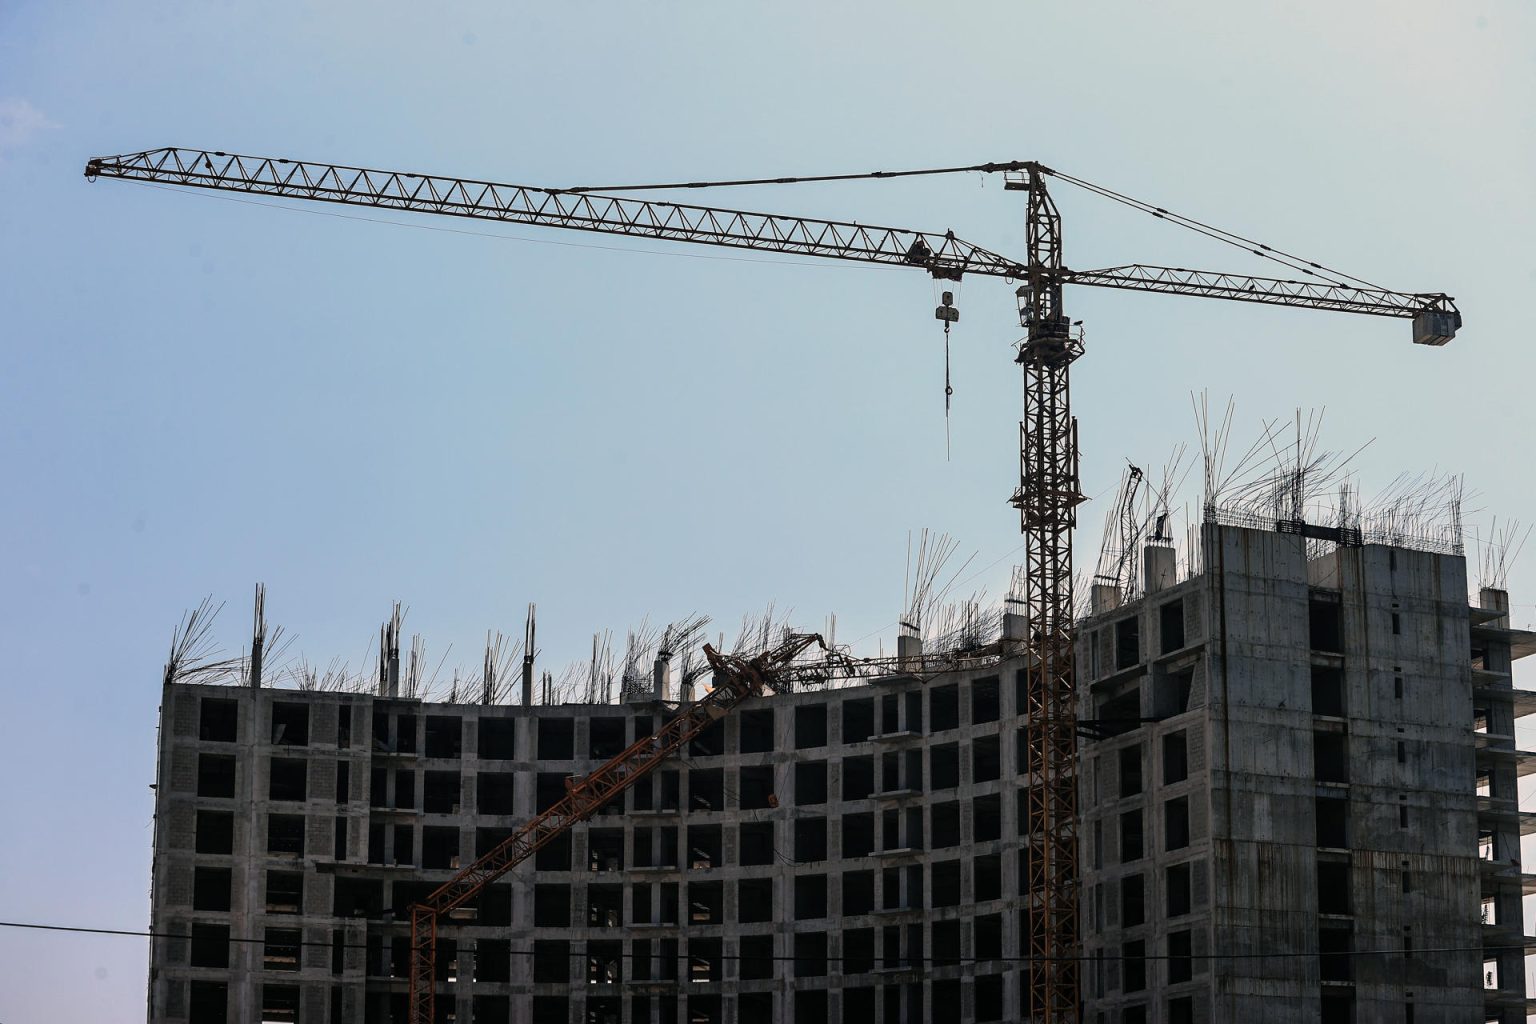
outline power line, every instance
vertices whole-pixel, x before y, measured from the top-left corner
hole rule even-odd
[[[1202,960],[1207,961],[1287,958],[1389,956],[1415,956],[1444,953],[1488,953],[1529,949],[1526,944],[1500,944],[1494,945],[1431,947],[1402,947],[1340,951],[1220,952],[1187,955],[1150,953],[1133,955],[1099,950],[1092,955],[1045,957],[1029,956],[1004,956],[985,958],[949,956],[902,956],[898,958],[907,963],[920,962],[938,965],[970,965],[999,962],[1022,963],[1045,961],[1071,961],[1083,963],[1118,961]],[[65,933],[190,940],[193,934],[167,931],[115,929],[27,922],[0,921],[0,927]],[[844,956],[746,955],[724,953],[697,959],[728,961],[839,962],[880,959],[884,956]],[[355,943],[316,942],[301,940],[280,945],[330,949],[361,949],[382,948]],[[266,944],[266,938],[227,936],[229,944]],[[510,948],[506,951],[515,956],[541,956],[534,950]],[[636,959],[634,954],[621,952],[603,959]],[[568,957],[586,956],[590,954],[571,952]],[[402,934],[385,938],[408,938]],[[406,927],[404,919],[394,923]]]

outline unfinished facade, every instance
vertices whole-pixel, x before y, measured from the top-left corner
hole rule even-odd
[[[1536,879],[1522,873],[1520,841],[1536,817],[1517,808],[1516,778],[1531,768],[1514,743],[1514,719],[1536,710],[1536,695],[1512,688],[1511,659],[1536,651],[1536,635],[1509,629],[1506,593],[1486,589],[1470,609],[1462,555],[1361,542],[1360,536],[1308,527],[1289,532],[1208,524],[1203,527],[1204,570],[1176,581],[1172,547],[1153,543],[1144,549],[1142,597],[1123,606],[1112,588],[1097,589],[1095,610],[1079,631],[1079,714],[1093,732],[1080,749],[1086,1021],[1138,1022],[1307,1021],[1525,1021],[1522,895]]]
[[[993,658],[981,668],[762,698],[729,717],[613,806],[504,878],[470,914],[444,923],[438,947],[440,1019],[467,1022],[650,1022],[922,1021],[945,1016],[995,1022],[1021,1018],[1018,659]],[[149,1020],[156,1022],[386,1022],[406,1017],[408,906],[564,792],[565,777],[589,771],[656,727],[666,707],[655,702],[541,707],[441,704],[366,695],[172,683],[164,688],[154,883],[154,929],[187,937],[154,940]]]

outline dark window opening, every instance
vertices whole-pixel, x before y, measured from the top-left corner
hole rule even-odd
[[[458,772],[448,771],[425,771],[423,781],[423,811],[429,814],[456,814],[460,811],[461,788],[461,778]],[[497,813],[481,807],[487,813]]]
[[[588,870],[596,872],[614,872],[624,870],[624,832],[619,829],[594,829],[588,831]]]
[[[1323,914],[1346,915],[1351,914],[1350,881],[1351,867],[1349,863],[1319,860],[1317,864],[1318,894],[1318,913]]]
[[[774,712],[770,710],[740,711],[737,715],[739,723],[739,749],[741,753],[766,753],[775,750],[774,729]]]
[[[774,788],[773,767],[764,765],[762,766],[743,766],[739,771],[740,780],[738,790],[741,808],[745,810],[762,809],[769,809],[777,804]]]
[[[874,851],[874,822],[873,815],[868,813],[842,815],[841,820],[841,855],[845,860],[869,856]]]
[[[724,865],[722,825],[688,825],[686,831],[686,840],[688,848],[688,860],[687,865],[690,870],[707,870]]]
[[[1323,981],[1343,982],[1352,980],[1352,931],[1348,928],[1325,927],[1318,930],[1319,967],[1320,976]]]
[[[571,886],[562,884],[536,884],[534,895],[534,924],[536,928],[551,927],[561,928],[570,926],[571,916]]]
[[[1337,797],[1317,797],[1315,801],[1316,829],[1316,843],[1319,847],[1338,848],[1349,848],[1348,835],[1348,800]]]
[[[266,875],[266,892],[265,911],[270,914],[300,914],[302,909],[303,889],[303,873],[272,870],[267,870]]]
[[[572,863],[572,842],[570,833],[567,832],[552,839],[538,850],[535,856],[535,870],[540,871],[570,871]]]
[[[932,732],[939,732],[959,727],[959,699],[958,686],[953,684],[933,688],[929,693],[929,712],[930,728]]]
[[[973,943],[974,957],[979,960],[993,960],[1002,958],[1003,923],[1001,914],[978,915],[973,922]]]
[[[263,950],[263,969],[269,971],[297,972],[300,966],[299,959],[302,946],[302,937],[300,929],[274,928],[265,928]]]
[[[1347,746],[1347,738],[1344,733],[1314,731],[1314,763],[1316,780],[1320,782],[1345,783],[1349,781]]]
[[[395,773],[395,791],[394,808],[411,810],[416,808],[416,774],[414,770],[408,769],[397,769]]]
[[[228,812],[205,810],[196,811],[195,836],[195,852],[202,854],[231,854],[233,847],[233,815]]]
[[[772,878],[747,878],[739,881],[737,885],[738,907],[738,922],[743,923],[765,923],[774,920],[774,882]]]
[[[842,879],[842,913],[844,917],[863,915],[872,913],[874,909],[874,871],[843,872]]]
[[[305,819],[303,815],[289,815],[269,814],[268,819],[268,838],[267,849],[269,853],[290,854],[302,854],[304,845]]]
[[[303,802],[307,799],[307,762],[301,759],[271,758],[269,769],[269,799],[276,801]]]
[[[725,727],[722,721],[714,721],[689,742],[689,757],[712,757],[719,756],[724,753],[725,735]]]
[[[198,911],[227,912],[231,909],[231,869],[196,866],[193,872],[193,909]]]
[[[774,822],[746,822],[739,826],[739,859],[742,866],[758,866],[775,864],[776,848],[774,844]]]
[[[960,906],[961,900],[961,863],[957,860],[935,863],[931,865],[931,892],[932,906],[936,908]]]
[[[1000,779],[1001,769],[1000,739],[997,735],[977,737],[972,743],[972,782],[979,783]]]
[[[623,890],[621,885],[593,885],[588,888],[587,926],[595,928],[616,928],[623,926]]]
[[[958,966],[961,962],[962,941],[961,936],[961,922],[957,920],[935,921],[931,927],[931,933],[934,952],[933,965],[937,967]]]
[[[827,710],[825,704],[796,707],[794,716],[795,732],[795,749],[804,749],[825,746],[827,741]]]
[[[1165,870],[1166,915],[1171,918],[1189,914],[1192,908],[1192,879],[1191,864],[1185,863],[1172,866]]]
[[[1174,984],[1190,981],[1192,977],[1192,933],[1188,931],[1170,932],[1167,939],[1168,957],[1168,982]]]
[[[535,778],[535,791],[536,813],[541,813],[553,806],[566,796],[570,777],[562,772],[538,772]]]
[[[1392,633],[1395,635],[1401,635],[1401,617],[1399,613],[1395,611],[1391,613],[1391,619]]]
[[[1122,927],[1132,927],[1145,923],[1145,877],[1139,873],[1122,878],[1120,886],[1120,915]]]
[[[880,733],[885,734],[893,734],[900,731],[899,716],[899,704],[897,694],[886,694],[881,699],[881,712]]]
[[[190,958],[190,966],[206,968],[227,969],[229,965],[229,950],[230,930],[228,925],[200,923],[194,922],[191,927]]]
[[[1165,849],[1170,851],[1188,847],[1190,840],[1189,801],[1186,796],[1166,801],[1164,808],[1164,829]]]
[[[462,756],[463,734],[462,719],[457,716],[427,716],[425,720],[424,755],[429,758],[439,758],[456,759]]]
[[[980,902],[1002,898],[1002,873],[1001,856],[997,854],[975,857],[973,864],[973,877],[974,901]]]
[[[797,933],[794,937],[793,969],[795,977],[816,977],[825,976],[828,972],[827,945],[827,933],[823,931]],[[814,1021],[825,1021],[825,1013],[818,1017],[812,1014],[808,1019]],[[820,992],[821,998],[825,1000],[825,992]]]
[[[537,757],[541,760],[569,760],[575,758],[574,729],[574,720],[563,718],[540,718],[537,722]]]
[[[688,981],[696,983],[706,983],[721,980],[721,964],[722,942],[720,938],[705,938],[695,937],[688,940],[688,956],[689,960]],[[687,1013],[689,1024],[719,1024],[719,995],[690,994],[688,998]]]
[[[1183,599],[1169,602],[1159,608],[1160,653],[1166,654],[1182,649],[1186,643],[1184,612],[1184,604]]]
[[[687,923],[698,924],[718,924],[723,922],[724,912],[724,895],[722,883],[715,881],[690,881],[686,887],[687,910]]]
[[[937,790],[956,788],[959,784],[960,779],[959,762],[959,746],[956,742],[932,747],[930,751],[930,778],[932,789]]]
[[[294,1022],[298,1021],[299,989],[298,985],[285,985],[263,984],[262,989],[262,1005],[259,1018],[264,1024]]]
[[[1124,863],[1140,859],[1144,853],[1143,816],[1141,809],[1136,809],[1120,814],[1120,861]]]
[[[355,917],[377,917],[382,915],[384,907],[383,881],[337,876],[334,883],[332,910],[333,916],[346,918]]]
[[[825,860],[827,852],[827,822],[825,818],[797,819],[795,823],[795,860],[799,863],[805,863]]]
[[[994,794],[975,798],[972,803],[973,819],[973,842],[980,843],[1000,839],[1002,830],[1001,795]]]
[[[980,724],[1000,720],[1000,695],[999,680],[995,677],[975,680],[971,686],[971,724]]]
[[[725,803],[724,773],[722,769],[694,769],[688,772],[688,784],[691,810],[708,811],[724,810]]]
[[[1188,756],[1186,735],[1182,732],[1168,735],[1163,738],[1163,785],[1169,785],[1184,781],[1188,775]]]
[[[607,761],[625,750],[628,745],[626,741],[626,720],[620,717],[602,716],[590,719],[588,723],[589,733],[589,756],[593,759]],[[717,755],[720,751],[716,749],[711,752]],[[694,751],[695,757],[699,753]]]
[[[350,797],[350,761],[338,761],[336,765],[336,789],[335,802],[339,804],[349,803]]]
[[[1352,992],[1324,992],[1321,998],[1319,1024],[1351,1024],[1354,1020],[1354,998]],[[1411,1004],[1405,1006],[1405,1021],[1412,1024]]]
[[[227,983],[197,980],[190,981],[188,1024],[225,1024],[228,1014],[228,1000]]]
[[[235,796],[236,773],[236,760],[233,756],[201,753],[198,759],[197,796],[208,798],[231,798]]]
[[[271,742],[275,745],[305,746],[308,742],[309,722],[309,706],[305,704],[278,702],[274,702],[271,711],[272,719]]]
[[[1126,943],[1122,946],[1122,966],[1123,982],[1122,987],[1125,992],[1139,992],[1146,988],[1145,942],[1139,940]]]
[[[396,825],[393,830],[394,852],[393,863],[397,865],[414,865],[414,829],[409,825]]]
[[[1116,697],[1100,701],[1098,705],[1098,733],[1105,737],[1117,736],[1140,728],[1142,715],[1140,687],[1133,687],[1126,692]]]
[[[388,806],[387,786],[388,782],[388,769],[381,767],[373,767],[370,772],[370,807],[384,808]]]
[[[794,880],[794,915],[796,920],[807,920],[825,918],[827,914],[827,875],[799,875]]]
[[[568,983],[570,979],[570,942],[563,940],[536,940],[533,944],[533,982],[538,983]],[[569,1018],[562,1012],[560,1021],[565,1021]]]
[[[422,830],[422,850],[421,867],[428,869],[456,869],[459,865],[460,836],[457,827],[424,826]]]
[[[515,719],[482,717],[478,721],[478,757],[482,760],[507,760],[515,758]]]
[[[350,705],[345,704],[338,706],[337,733],[337,748],[346,749],[350,747],[351,739],[351,713],[352,709]]]
[[[1342,669],[1335,667],[1311,666],[1311,677],[1312,711],[1317,715],[1340,717],[1345,716],[1344,675]]]
[[[515,775],[511,773],[479,772],[476,777],[478,813],[489,815],[510,815],[515,813]],[[559,788],[555,797],[556,801],[564,795],[563,777],[557,774],[552,776]],[[441,797],[448,797],[446,780],[442,781]],[[537,780],[542,784],[548,775],[540,774]],[[458,788],[458,777],[454,775],[454,788]],[[453,796],[455,804],[458,798],[456,792]]]
[[[875,933],[873,928],[850,929],[843,933],[843,960],[841,974],[852,975],[870,973],[875,969]],[[845,989],[843,990],[844,1022],[851,1022],[865,1020],[872,1022],[874,1013],[874,990],[870,988],[862,989]]]
[[[827,800],[827,762],[802,762],[795,765],[795,803],[801,806],[824,804]]]
[[[740,977],[744,980],[760,980],[773,978],[775,966],[773,947],[773,936],[769,935],[742,937],[739,944],[740,954]]]
[[[1115,663],[1116,670],[1126,669],[1138,664],[1141,659],[1140,655],[1139,618],[1133,616],[1114,623]]]
[[[842,763],[842,799],[847,801],[867,799],[874,791],[874,762],[872,756],[846,758]]]
[[[1310,646],[1312,650],[1333,653],[1343,653],[1343,624],[1342,606],[1339,601],[1326,601],[1313,598],[1309,603],[1309,630]]]
[[[998,974],[980,975],[975,980],[975,1019],[979,1022],[1002,1021],[1004,1013],[1004,977]]]
[[[1160,673],[1154,676],[1153,712],[1155,716],[1164,718],[1183,713],[1190,709],[1194,682],[1194,667]]]
[[[418,720],[415,714],[400,714],[397,719],[397,752],[415,754],[417,750],[417,734]]]
[[[1137,795],[1142,792],[1142,761],[1140,744],[1118,750],[1119,788],[1119,797],[1125,797]]]
[[[961,841],[960,818],[960,805],[956,802],[933,805],[931,812],[931,844],[933,849],[941,849],[959,846]],[[886,849],[893,848],[888,844]]]
[[[199,740],[211,742],[236,742],[238,733],[238,705],[235,700],[205,697],[200,700]]]

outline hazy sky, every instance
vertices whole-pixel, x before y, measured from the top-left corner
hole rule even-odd
[[[392,600],[405,601],[432,663],[475,665],[488,627],[518,633],[527,601],[538,601],[545,667],[584,657],[592,633],[704,611],[726,629],[772,600],[811,627],[838,613],[840,638],[892,645],[910,530],[948,530],[985,571],[962,587],[1001,595],[1020,538],[1007,498],[1016,482],[1019,393],[1011,288],[996,280],[966,282],[954,345],[953,455],[945,461],[941,340],[933,285],[919,273],[775,259],[590,236],[417,219],[420,230],[81,177],[86,157],[178,145],[555,185],[893,169],[1032,158],[1400,289],[1454,293],[1467,327],[1446,349],[1413,347],[1407,322],[1113,292],[1071,291],[1068,312],[1086,321],[1088,354],[1073,370],[1089,507],[1079,558],[1097,552],[1099,517],[1126,459],[1154,467],[1195,436],[1191,391],[1236,398],[1238,436],[1255,437],[1260,421],[1326,408],[1325,446],[1373,444],[1357,461],[1367,496],[1404,470],[1464,471],[1472,526],[1534,517],[1531,298],[1536,291],[1536,9],[1525,3],[687,4],[101,4],[0,2],[0,566],[0,760],[7,827],[0,831],[0,919],[129,928],[146,926],[158,681],[172,625],[205,594],[227,602],[219,639],[239,650],[255,581],[269,585],[268,609],[312,662],[361,665]],[[142,940],[0,931],[0,1022],[141,1021],[147,952]],[[940,230],[1022,258],[1023,201],[995,179],[967,176],[720,193],[721,203]],[[1164,263],[1266,273],[1266,265],[1060,185],[1068,264]],[[1511,571],[1518,623],[1536,620],[1536,552]]]

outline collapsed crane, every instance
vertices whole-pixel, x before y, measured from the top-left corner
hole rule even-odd
[[[1074,677],[1072,662],[1073,566],[1071,549],[1077,507],[1086,500],[1080,485],[1076,421],[1070,411],[1069,366],[1084,353],[1081,333],[1065,311],[1062,290],[1070,284],[1411,319],[1415,344],[1445,345],[1461,326],[1461,315],[1448,294],[1393,291],[1029,160],[900,172],[562,189],[172,147],[88,160],[84,175],[303,200],[471,218],[851,261],[925,271],[937,280],[960,280],[969,273],[1017,282],[1017,309],[1025,335],[1016,348],[1024,385],[1019,481],[1011,496],[1025,539],[1026,608],[1029,622],[1026,703],[1027,842],[1025,848],[1029,1014],[1039,1024],[1077,1021],[1079,1007]],[[1026,193],[1027,256],[1017,261],[944,233],[619,197],[604,192],[784,184],[962,172],[1002,173],[1006,189]],[[1306,279],[1272,278],[1140,264],[1075,271],[1064,264],[1060,213],[1046,185],[1051,177],[1284,266]],[[430,1004],[425,1015],[413,996],[411,1024],[431,1024]],[[948,325],[958,317],[947,294],[937,316]]]
[[[777,690],[777,676],[811,646],[827,646],[818,634],[792,634],[776,647],[749,658],[718,652],[707,643],[702,648],[714,673],[714,687],[699,700],[683,706],[654,733],[638,741],[584,778],[567,780],[566,795],[412,907],[409,982],[411,1022],[434,1022],[436,933],[438,920],[476,898],[485,888],[634,785],[681,748],[746,701],[768,690]]]

